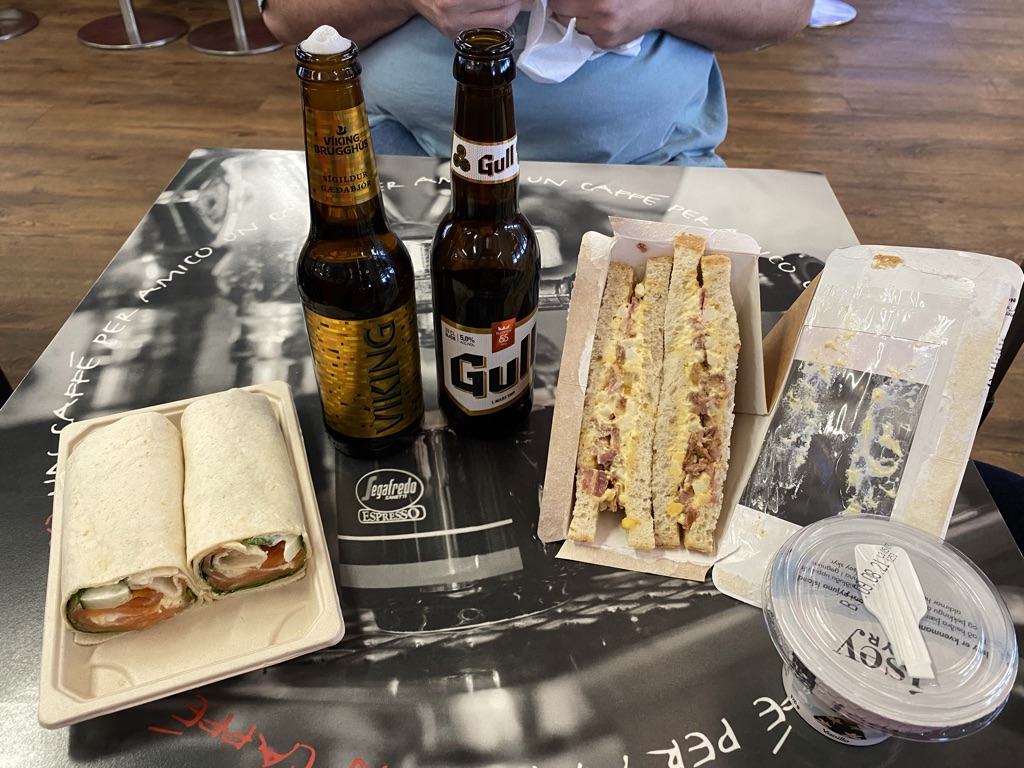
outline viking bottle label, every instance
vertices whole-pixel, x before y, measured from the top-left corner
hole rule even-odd
[[[362,438],[385,437],[399,432],[417,420],[422,412],[420,361],[418,357],[416,313],[414,300],[395,311],[373,319],[345,321],[322,316],[306,308],[305,315],[325,419],[329,427],[347,437]]]
[[[313,109],[307,106],[305,110],[306,139],[310,195],[319,202],[331,206],[351,206],[366,202],[379,193],[379,183],[371,150],[369,124],[363,106],[337,111]]]

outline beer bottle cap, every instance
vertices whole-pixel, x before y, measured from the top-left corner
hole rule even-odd
[[[334,28],[328,25],[322,25],[312,32],[308,38],[300,44],[300,48],[307,53],[314,55],[333,55],[345,52],[352,46],[352,42],[339,34]]]

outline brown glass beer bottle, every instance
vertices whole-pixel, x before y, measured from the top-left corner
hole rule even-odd
[[[518,207],[519,166],[512,86],[515,75],[512,35],[497,29],[473,29],[462,32],[455,43],[454,75],[457,82],[451,164],[451,209],[440,222],[431,247],[431,273],[439,405],[453,428],[464,433],[485,436],[505,435],[523,423],[531,411],[540,279],[540,252],[533,229]]]
[[[358,48],[329,27],[321,27],[296,49],[297,73],[301,81],[311,218],[309,235],[298,260],[297,281],[311,346],[326,430],[337,448],[347,454],[365,458],[387,455],[409,444],[420,428],[423,406],[412,262],[403,242],[391,230],[385,216],[359,76]]]

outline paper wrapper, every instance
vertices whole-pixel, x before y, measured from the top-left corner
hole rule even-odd
[[[967,252],[896,247],[860,246],[833,251],[822,273],[764,341],[772,414],[758,425],[757,455],[743,476],[749,476],[731,519],[750,534],[714,569],[714,582],[721,591],[758,606],[762,578],[781,541],[800,527],[835,514],[874,514],[896,520],[944,538],[984,407],[994,367],[1024,279],[1019,266],[1005,259]]]

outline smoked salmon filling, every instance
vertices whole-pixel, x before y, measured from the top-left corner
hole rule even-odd
[[[204,557],[199,570],[200,576],[215,592],[223,594],[247,588],[260,586],[290,575],[301,569],[306,564],[306,550],[302,536],[289,534],[250,538],[243,542],[230,542],[219,547]]]
[[[135,631],[148,628],[173,617],[192,605],[196,598],[183,577],[130,577],[110,585],[81,589],[68,600],[66,611],[68,621],[78,631],[92,633]]]

